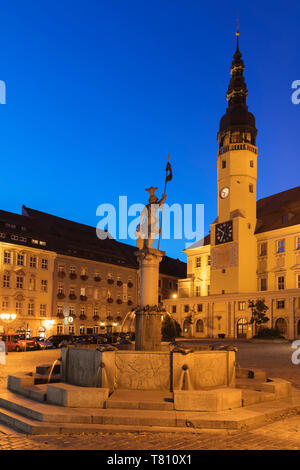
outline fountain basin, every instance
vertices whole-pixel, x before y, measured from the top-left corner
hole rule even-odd
[[[122,389],[131,390],[158,390],[164,391],[187,390],[203,390],[218,387],[235,387],[235,351],[212,351],[208,350],[185,353],[173,351],[128,351],[122,350],[104,351],[70,347],[62,348],[62,366],[61,373],[62,381],[69,384],[86,387],[97,387],[108,388],[111,394],[114,390]]]

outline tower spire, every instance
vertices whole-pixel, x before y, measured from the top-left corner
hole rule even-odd
[[[248,92],[244,76],[244,72],[245,68],[240,49],[239,39],[240,35],[240,26],[237,18],[236,41],[236,48],[230,70],[231,77],[226,96],[228,106],[225,114],[220,121],[220,128],[218,138],[229,131],[242,131],[248,129],[253,137],[253,142],[255,142],[257,131],[255,127],[255,119],[252,113],[248,112],[248,107],[246,103],[248,94]]]

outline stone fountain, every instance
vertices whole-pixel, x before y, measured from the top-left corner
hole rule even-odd
[[[120,350],[112,346],[102,346],[95,349],[67,346],[61,349],[60,363],[38,366],[35,372],[10,375],[8,379],[8,392],[0,396],[0,421],[28,433],[101,432],[105,430],[159,430],[163,425],[172,428],[200,427],[241,429],[287,413],[300,411],[300,395],[291,397],[291,384],[285,380],[267,377],[265,371],[236,368],[236,350],[186,350],[171,344],[167,349],[161,347],[161,322],[163,314],[158,304],[159,264],[165,253],[152,247],[157,230],[157,209],[165,201],[165,194],[159,202],[154,193],[157,188],[146,189],[150,195],[149,202],[141,216],[141,223],[137,228],[137,257],[140,269],[140,287],[139,304],[135,310],[136,320],[136,331],[135,350]],[[151,236],[145,237],[146,230]]]

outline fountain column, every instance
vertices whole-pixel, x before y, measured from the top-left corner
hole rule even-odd
[[[158,303],[159,264],[165,254],[165,252],[149,247],[144,247],[135,253],[139,262],[140,274],[139,297],[139,306],[136,311],[136,323],[135,350],[146,351],[159,351],[161,348],[161,319],[162,313],[159,308]]]

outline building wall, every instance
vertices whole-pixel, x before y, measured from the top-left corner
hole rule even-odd
[[[112,327],[112,331],[120,331],[121,325],[127,314],[137,302],[138,283],[137,278],[137,269],[129,268],[59,255],[55,260],[53,300],[54,309],[53,313],[57,323],[57,331],[62,331],[67,334],[72,333],[78,334],[95,332],[106,333],[108,327]],[[69,316],[75,320],[71,323],[64,319]],[[58,314],[62,314],[64,318],[58,318]],[[113,283],[107,283],[110,278]],[[73,292],[76,298],[71,298]],[[100,318],[93,318],[96,314]],[[79,317],[84,314],[86,318]],[[112,298],[112,302],[107,301]]]
[[[29,328],[32,336],[38,335],[40,328],[45,328],[46,337],[52,332],[51,324],[52,308],[52,298],[54,261],[57,254],[46,250],[3,242],[0,242],[0,303],[1,313],[17,313],[17,318],[13,322],[7,323],[0,319],[0,330],[12,333],[18,331],[27,331]]]
[[[218,337],[218,334],[224,334],[228,337],[237,337],[237,324],[239,320],[245,319],[245,324],[251,319],[251,311],[248,307],[248,300],[264,299],[269,308],[267,315],[270,319],[266,326],[275,327],[279,318],[285,321],[286,327],[285,336],[291,339],[300,337],[300,224],[256,235],[257,249],[257,256],[254,261],[257,265],[257,288],[251,292],[226,293],[226,282],[222,283],[222,279],[217,279],[219,291],[224,288],[225,293],[221,295],[207,295],[207,287],[211,281],[209,272],[211,267],[206,262],[210,249],[210,245],[192,249],[186,251],[187,255],[188,277],[179,281],[178,299],[167,299],[164,303],[168,311],[179,321],[185,336],[206,337]],[[247,330],[247,337],[252,337],[255,333],[251,325],[246,325],[240,330]],[[199,323],[197,328],[197,320],[202,320],[203,324]],[[262,284],[262,279],[266,279],[266,284]],[[260,247],[264,242],[266,248]],[[196,290],[197,282],[200,287]],[[245,278],[247,275],[247,270],[245,270]],[[191,315],[193,320],[189,323]],[[283,244],[278,242],[284,240]]]

